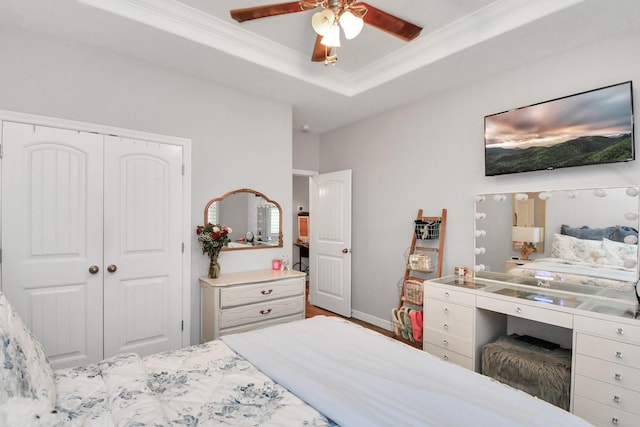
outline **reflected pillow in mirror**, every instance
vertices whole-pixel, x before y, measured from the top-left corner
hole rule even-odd
[[[587,239],[581,239],[570,236],[555,233],[552,242],[551,257],[563,259],[569,261],[595,263],[594,257],[594,253],[598,255],[597,257],[600,258],[602,246],[602,241],[591,240]]]
[[[579,228],[573,227],[568,226],[570,225],[562,224],[561,227],[561,234],[581,239],[601,241],[603,238],[608,236],[611,232],[610,228],[591,228],[587,226],[583,226]]]
[[[637,251],[637,245],[626,244],[610,240],[605,238],[602,243],[605,254],[609,264],[614,266],[628,268],[632,269],[636,267],[638,254]]]
[[[625,243],[625,237],[629,236],[633,236],[638,237],[638,231],[632,227],[617,225],[615,227],[611,227],[611,231],[609,235],[604,237],[612,241],[617,242]]]

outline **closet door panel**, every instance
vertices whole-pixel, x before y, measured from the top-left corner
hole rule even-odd
[[[3,149],[2,170],[2,289],[23,319],[42,343],[54,368],[90,363],[102,359],[102,271],[92,274],[89,270],[91,266],[102,267],[102,224],[102,136],[94,134],[49,127],[3,121],[2,136]]]
[[[105,259],[104,263],[105,273],[105,357],[124,352],[133,351],[143,355],[181,347],[182,304],[181,262],[182,244],[181,230],[182,218],[182,147],[116,137],[105,137]]]

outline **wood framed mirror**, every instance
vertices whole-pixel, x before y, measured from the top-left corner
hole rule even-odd
[[[282,228],[282,209],[280,205],[263,194],[255,190],[244,188],[231,191],[220,197],[210,200],[206,205],[204,211],[204,223],[219,224],[233,229],[229,236],[231,240],[228,245],[223,251],[233,250],[256,249],[283,247]]]

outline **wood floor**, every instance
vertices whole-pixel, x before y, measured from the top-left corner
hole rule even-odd
[[[386,336],[393,337],[398,340],[406,344],[411,345],[418,348],[421,348],[421,343],[412,343],[407,340],[394,336],[393,332],[357,319],[352,318],[348,318],[348,320],[369,329],[373,330],[382,334]],[[308,294],[308,290],[307,288],[306,311],[306,318],[313,317],[319,315],[342,317],[332,312],[324,310],[309,303]]]

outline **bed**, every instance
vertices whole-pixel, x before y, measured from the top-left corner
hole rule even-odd
[[[0,334],[2,341],[0,356],[0,409],[14,395],[47,402],[57,409],[56,423],[62,426],[191,426],[227,425],[248,426],[385,426],[393,425],[422,426],[462,425],[521,426],[587,426],[586,422],[544,401],[340,318],[321,316],[243,333],[228,335],[214,341],[174,351],[143,357],[132,354],[124,354],[86,366],[52,371],[40,346],[0,292]]]
[[[633,291],[637,278],[637,243],[625,243],[633,241],[637,242],[637,232],[633,229],[619,226],[600,229],[591,229],[587,227],[573,228],[563,225],[560,232],[553,235],[550,257],[541,257],[511,269],[506,273],[522,276],[556,280],[571,283],[591,285],[603,288],[610,288],[622,291]],[[614,230],[609,233],[602,230]]]

